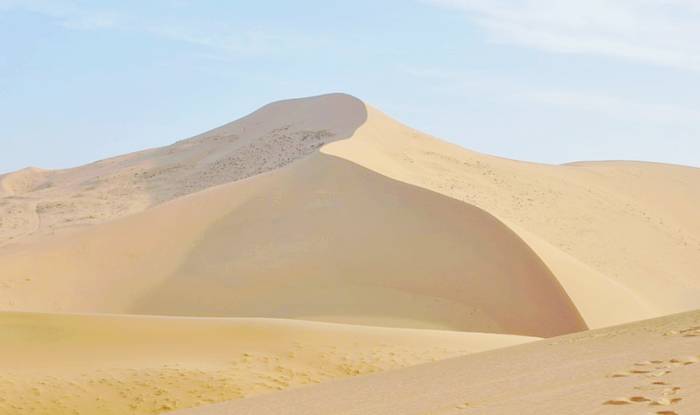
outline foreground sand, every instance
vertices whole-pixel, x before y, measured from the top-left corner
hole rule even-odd
[[[425,330],[393,329],[273,319],[212,319],[20,313],[0,313],[0,413],[4,415],[49,414],[153,414],[175,409],[246,397],[334,379],[382,371],[535,340],[527,337]]]
[[[262,415],[273,414],[336,415],[387,415],[510,414],[527,415],[550,414],[633,414],[692,415],[700,413],[700,311],[554,338],[517,346],[374,375],[328,383],[251,399],[178,412],[177,415]]]

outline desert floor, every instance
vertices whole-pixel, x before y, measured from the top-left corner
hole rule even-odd
[[[573,334],[384,373],[334,382],[198,409],[178,411],[177,415],[280,414],[403,414],[420,415],[436,414],[652,414],[667,415],[700,413],[700,312],[690,312],[641,322]]]

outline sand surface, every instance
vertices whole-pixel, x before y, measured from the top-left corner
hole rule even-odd
[[[439,294],[427,319],[415,319],[410,295],[424,295],[421,287],[408,287],[417,272],[425,278],[453,279],[456,272],[482,276],[476,294],[481,299],[486,274],[510,275],[536,290],[545,285],[548,310],[568,308],[547,274],[554,275],[588,327],[602,327],[700,307],[700,218],[693,207],[700,205],[700,169],[650,163],[626,162],[577,163],[558,166],[513,161],[472,152],[412,130],[351,96],[336,94],[272,103],[238,121],[168,147],[148,150],[62,171],[25,170],[2,177],[0,240],[0,306],[7,310],[152,313],[239,316],[295,317],[408,327],[451,328],[544,336],[583,327],[571,314],[550,328],[546,318],[537,330],[501,323],[475,299],[462,297],[456,302]],[[267,263],[261,279],[272,286],[255,293],[273,293],[280,289],[304,296],[308,287],[294,288],[298,275],[280,267],[291,266],[314,283],[344,273],[372,280],[373,289],[357,288],[358,297],[384,296],[378,292],[397,289],[392,279],[408,270],[392,300],[404,311],[378,317],[375,304],[344,304],[345,316],[320,305],[311,310],[263,310],[256,305],[228,308],[215,300],[203,307],[199,298],[207,298],[224,285],[234,288],[240,279],[251,279],[260,262]],[[500,245],[508,232],[514,232],[537,257],[525,260],[522,244],[513,241],[483,256],[475,247]],[[190,294],[181,308],[169,306],[167,296],[184,288]],[[382,252],[380,271],[370,262],[358,263],[370,252]],[[490,232],[494,217],[510,229]],[[472,322],[454,321],[453,315],[474,314]],[[352,207],[343,199],[348,188],[354,188]],[[245,245],[246,253],[225,251],[232,245]],[[549,270],[542,270],[531,263],[540,259]],[[238,255],[235,266],[221,257]],[[463,234],[466,227],[477,230],[466,239]],[[461,262],[450,259],[470,251]],[[194,292],[187,279],[198,279]],[[421,316],[427,306],[418,301]],[[307,292],[319,301],[324,295]],[[109,298],[99,297],[109,287]],[[458,207],[441,196],[460,202]]]
[[[374,375],[358,377],[245,400],[178,412],[177,415],[265,415],[269,414],[340,415],[400,414],[405,415],[512,414],[525,415],[548,414],[629,414],[690,415],[700,413],[700,312],[691,312],[632,324],[584,332]]]
[[[0,300],[19,310],[296,318],[376,325],[502,333],[545,337],[587,328],[556,278],[525,243],[488,213],[459,201],[381,176],[355,164],[331,156],[317,154],[284,169],[218,187],[161,205],[148,211],[64,237],[58,237],[0,257],[5,285]]]
[[[691,395],[698,392],[698,313],[598,331],[586,331],[700,308],[700,168],[616,160],[548,165],[509,160],[473,152],[409,128],[350,95],[332,94],[272,103],[232,123],[177,143],[62,170],[24,169],[0,177],[0,413],[92,414],[115,413],[157,413],[314,383],[332,381],[209,409],[204,413],[286,413],[292,406],[302,413],[445,413],[646,413],[671,415],[698,412]],[[333,379],[382,371],[525,342],[536,337],[552,337],[545,341],[336,383]]]
[[[108,315],[73,315],[0,312],[0,413],[6,415],[47,414],[148,414],[241,398],[334,379],[382,371],[535,340],[527,337],[445,331],[381,328],[288,320],[235,318],[227,319],[176,318]]]
[[[363,102],[349,96],[336,94],[311,98],[276,102],[265,106],[245,117],[197,136],[160,148],[151,149],[107,159],[74,168],[61,170],[44,170],[37,168],[29,168],[0,176],[0,247],[32,242],[43,236],[53,235],[122,217],[209,187],[242,179],[281,167],[316,151],[323,144],[351,136],[355,129],[366,120],[366,111]]]
[[[530,163],[489,156],[464,149],[405,127],[369,106],[367,120],[350,139],[331,143],[321,148],[322,152],[347,159],[394,179],[413,184],[479,207],[500,219],[529,244],[558,278],[590,327],[599,327],[700,308],[700,285],[697,272],[700,267],[700,216],[695,213],[695,206],[700,206],[700,168],[637,162],[616,162],[578,163],[561,166]]]

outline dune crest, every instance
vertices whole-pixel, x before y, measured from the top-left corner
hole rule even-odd
[[[359,99],[343,94],[329,94],[316,97],[281,101],[269,104],[240,119],[191,138],[179,141],[171,145],[110,158],[79,167],[61,170],[43,170],[30,168],[0,176],[0,216],[4,219],[0,224],[0,246],[30,242],[42,237],[112,220],[142,211],[158,204],[220,184],[232,182],[279,168],[311,154],[324,144],[349,137],[366,119],[365,105]]]
[[[694,213],[694,207],[700,205],[700,169],[654,163],[628,162],[579,163],[560,166],[523,162],[484,155],[439,140],[400,124],[374,108],[368,107],[368,119],[351,138],[323,146],[321,152],[349,160],[391,178],[431,190],[481,208],[507,224],[537,252],[566,288],[578,291],[582,281],[588,282],[587,291],[608,304],[618,304],[621,309],[613,313],[592,303],[577,304],[590,327],[599,327],[700,308],[700,280],[696,277],[700,264],[700,216]],[[593,270],[595,276],[590,278],[588,270]]]

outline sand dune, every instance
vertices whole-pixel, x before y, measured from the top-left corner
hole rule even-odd
[[[241,398],[339,378],[377,372],[534,340],[526,337],[441,331],[380,328],[285,320],[259,319],[211,319],[17,313],[0,313],[0,413],[7,415],[44,414],[148,414]]]
[[[173,315],[283,317],[402,327],[440,328],[537,336],[542,337],[586,329],[573,304],[541,260],[512,232],[486,212],[430,191],[391,180],[344,160],[318,154],[284,169],[211,189],[163,205],[142,213],[0,257],[5,287],[2,300],[19,310],[133,313]]]
[[[282,101],[270,104],[241,119],[189,139],[180,141],[169,146],[132,153],[65,170],[45,170],[30,168],[0,176],[0,247],[34,240],[38,237],[54,234],[89,225],[108,221],[144,210],[157,204],[219,184],[235,181],[284,166],[315,151],[323,144],[348,137],[365,121],[366,111],[363,102],[346,95],[332,94],[312,98]]]
[[[700,308],[700,169],[652,163],[613,161],[547,165],[504,159],[469,151],[408,128],[352,96],[335,94],[272,103],[237,121],[177,143],[63,170],[26,169],[0,176],[0,311],[0,413],[157,413],[354,375],[380,371],[533,340],[526,336],[549,337]],[[460,413],[648,413],[675,415],[699,409],[691,396],[698,391],[700,316],[697,312],[631,325],[582,333],[383,374],[306,387],[186,413],[198,414],[331,413],[455,414]],[[93,313],[141,314],[132,317]],[[183,317],[144,317],[153,314]]]
[[[590,327],[601,327],[700,307],[700,282],[695,275],[700,266],[700,216],[693,211],[700,201],[700,169],[649,163],[621,162],[579,163],[557,166],[520,162],[475,153],[435,139],[404,126],[348,95],[335,94],[273,103],[240,120],[172,146],[127,155],[64,171],[25,170],[0,178],[2,186],[0,237],[11,243],[3,250],[13,257],[29,242],[42,246],[47,233],[61,233],[146,210],[181,196],[252,176],[260,184],[304,173],[284,173],[264,180],[259,175],[320,152],[363,166],[373,173],[438,193],[488,212],[516,232],[550,269]],[[54,259],[32,266],[20,265],[0,252],[1,283],[0,302],[6,309],[29,310],[163,312],[232,315],[220,307],[204,312],[191,304],[180,312],[160,306],[150,308],[147,294],[187,264],[179,264],[194,248],[199,234],[240,208],[227,201],[204,201],[219,191],[189,203],[207,205],[194,219],[160,209],[155,214],[178,221],[178,230],[173,235],[164,220],[133,219],[124,229],[146,220],[155,234],[135,243],[127,231],[119,232],[113,224],[107,234],[120,234],[115,246],[135,245],[104,262],[83,264],[77,245],[93,245],[98,243],[83,235],[76,236],[77,243],[54,242],[55,250],[36,248],[36,252]],[[124,273],[140,276],[138,286],[126,285],[145,299],[115,297],[100,308],[75,304],[71,297],[82,297],[84,302],[103,302],[94,292],[110,285],[103,281],[120,277]],[[323,205],[323,193],[335,185],[312,177],[308,186],[300,182],[296,191]],[[324,237],[317,229],[307,238],[296,234],[294,243],[278,239],[290,249],[296,244],[318,244]],[[406,315],[375,321],[419,328],[424,324]],[[65,295],[42,299],[40,284],[60,285]],[[222,274],[223,270],[194,268],[189,269],[189,276]],[[70,274],[69,280],[46,276],[34,266]],[[426,327],[468,327],[440,318]],[[466,310],[442,303],[440,314],[463,314]],[[367,270],[342,261],[343,272],[356,274]],[[105,237],[96,237],[101,240],[99,258],[113,249]],[[259,247],[245,261],[253,264],[267,248]],[[242,245],[257,237],[262,245],[263,232],[236,240]],[[285,202],[291,193],[278,189],[274,198]],[[358,321],[370,324],[377,312],[371,312]],[[23,253],[26,257],[35,255],[33,244]],[[328,317],[320,310],[304,317]],[[474,261],[460,264],[476,271]],[[370,203],[375,196],[368,192],[362,195]],[[338,223],[352,220],[338,213]],[[344,320],[348,316],[330,316],[331,321]],[[279,216],[286,205],[271,213]],[[239,185],[247,190],[259,184]],[[291,164],[296,171],[308,169]],[[328,174],[320,166],[317,174]],[[486,330],[482,324],[473,329]]]
[[[695,414],[700,410],[700,313],[696,311],[642,322],[579,333],[379,374],[338,381],[244,400],[177,412],[172,415],[239,415],[294,414],[315,415],[341,414],[345,415],[400,414],[404,415],[451,414],[653,414],[664,415]]]
[[[700,169],[654,163],[624,162],[579,163],[560,166],[521,162],[476,153],[436,139],[401,125],[369,106],[367,120],[350,139],[332,143],[323,147],[321,152],[344,158],[394,179],[420,186],[479,207],[492,214],[511,227],[540,255],[572,297],[590,327],[599,327],[676,312],[700,308],[700,280],[696,277],[700,264],[700,215],[694,214],[694,207],[700,205]],[[595,301],[619,305],[613,310],[591,304],[580,287],[584,285]]]

